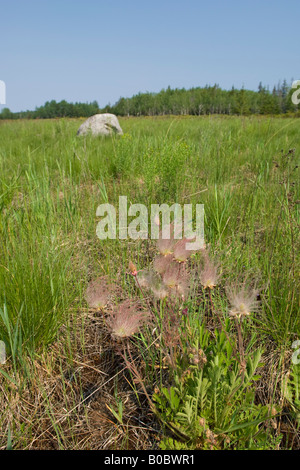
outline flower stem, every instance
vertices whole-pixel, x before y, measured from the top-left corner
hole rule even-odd
[[[215,309],[214,306],[213,299],[212,301],[211,289],[208,289],[209,293],[210,302],[211,304],[211,308],[213,315],[217,317],[218,320],[221,325],[222,329],[224,332],[229,343],[232,348],[234,354],[236,357],[237,352],[235,346],[233,345],[232,344],[228,334],[218,313]]]
[[[238,340],[238,344],[240,357],[240,361],[242,373],[242,379],[244,378],[245,368],[246,367],[245,356],[242,331],[241,321],[236,317],[235,316],[236,328],[237,326]]]

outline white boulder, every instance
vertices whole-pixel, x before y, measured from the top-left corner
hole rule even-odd
[[[108,135],[117,134],[122,135],[123,133],[118,120],[114,114],[107,113],[102,114],[97,114],[88,118],[79,128],[76,135],[85,135],[89,133],[96,136],[97,135],[110,136]]]

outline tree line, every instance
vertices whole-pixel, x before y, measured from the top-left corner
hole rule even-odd
[[[300,105],[294,105],[291,98],[294,91],[284,79],[283,83],[273,87],[272,91],[260,83],[257,91],[233,88],[229,90],[223,90],[218,85],[192,88],[187,90],[183,88],[172,89],[169,87],[157,93],[146,92],[137,94],[129,98],[122,97],[113,105],[108,104],[101,110],[96,100],[90,103],[69,103],[64,100],[58,103],[54,100],[48,102],[32,111],[26,111],[14,113],[5,107],[0,114],[1,119],[18,119],[22,118],[37,119],[67,117],[87,117],[99,113],[107,112],[122,116],[136,116],[177,115],[203,115],[212,114],[245,115],[256,114],[260,115],[271,114],[283,114],[300,112]]]
[[[195,115],[218,114],[239,115],[262,114],[279,114],[294,113],[300,110],[300,106],[294,105],[291,98],[294,91],[284,80],[283,84],[275,86],[271,91],[260,83],[257,91],[242,89],[223,90],[217,85],[187,89],[172,89],[169,87],[160,91],[159,93],[140,93],[130,98],[120,98],[116,105],[104,107],[106,112],[111,112],[117,115],[124,116],[137,116],[144,115],[149,116],[170,114],[175,115]]]
[[[78,102],[74,103],[68,103],[67,101],[63,100],[59,102],[53,101],[47,101],[43,106],[37,107],[34,111],[30,111],[12,112],[7,108],[3,108],[0,114],[0,118],[5,119],[43,119],[50,118],[73,117],[87,117],[91,116],[100,112],[100,110],[97,100],[90,103],[82,103]]]

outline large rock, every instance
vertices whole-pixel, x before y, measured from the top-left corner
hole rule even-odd
[[[106,136],[114,134],[118,134],[122,135],[123,133],[117,118],[114,114],[106,113],[102,114],[97,114],[88,118],[79,128],[76,135],[85,135],[89,133],[93,135],[101,135]]]

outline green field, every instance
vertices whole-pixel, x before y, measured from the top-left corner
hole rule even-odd
[[[76,137],[82,119],[0,121],[0,339],[6,345],[7,361],[0,368],[0,449],[300,449],[300,367],[294,342],[300,338],[299,293],[299,175],[300,123],[297,118],[211,116],[201,117],[120,118],[124,136],[110,138]],[[96,207],[107,202],[117,207],[120,194],[127,196],[129,204],[205,204],[205,239],[210,260],[218,264],[218,278],[214,289],[205,289],[200,279],[204,253],[195,253],[186,263],[191,288],[183,301],[158,301],[136,283],[128,268],[131,260],[139,272],[152,264],[158,250],[154,240],[99,240],[96,235]],[[152,312],[153,319],[128,338],[117,340],[111,336],[109,325],[116,308],[127,300]],[[243,320],[230,318],[229,290],[245,284],[257,289],[258,308]],[[86,290],[89,282],[104,276],[103,292],[109,286],[109,300],[103,309],[92,308],[86,301]]]

